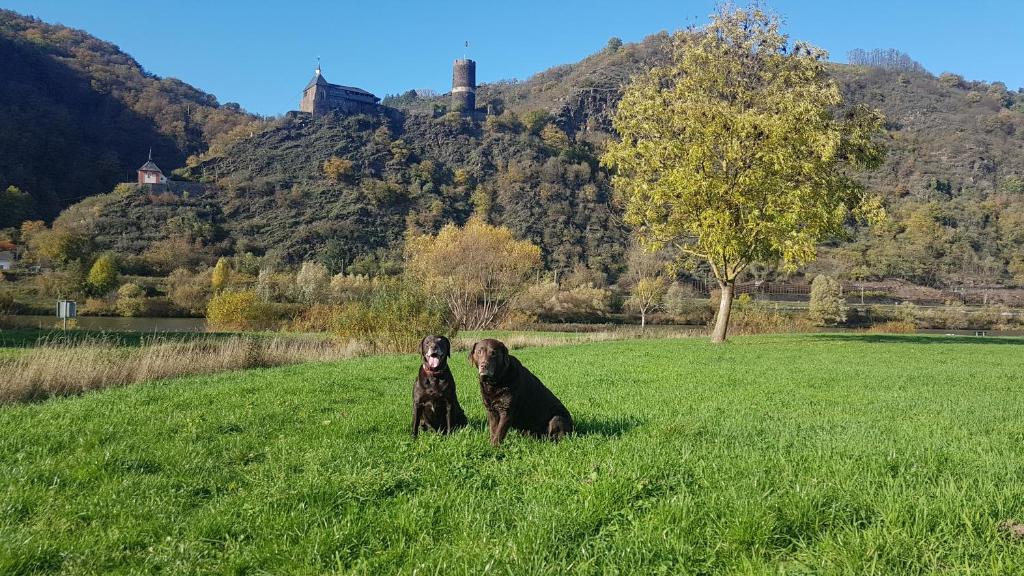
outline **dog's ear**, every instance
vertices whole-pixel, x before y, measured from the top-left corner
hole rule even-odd
[[[421,356],[424,356],[425,352],[425,348],[426,340],[431,336],[426,336],[420,341],[419,346],[419,352]]]
[[[474,356],[477,343],[473,343],[473,344],[470,348],[468,353],[468,357],[469,361],[473,364],[475,364]]]
[[[446,356],[450,356],[451,348],[451,344],[448,338],[444,336],[440,336],[440,341],[443,345]]]
[[[506,345],[502,342],[498,341],[497,344],[497,348],[501,354],[501,365],[503,369],[507,368],[510,363],[510,358],[509,351]]]

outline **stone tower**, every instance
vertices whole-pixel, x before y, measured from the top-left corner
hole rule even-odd
[[[476,89],[475,74],[475,69],[476,65],[475,61],[468,59],[458,59],[454,61],[451,100],[451,105],[453,110],[463,112],[472,112],[475,108],[475,93]]]

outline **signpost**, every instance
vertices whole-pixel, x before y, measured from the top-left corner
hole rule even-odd
[[[63,320],[63,328],[66,332],[68,318],[75,318],[77,315],[77,305],[76,301],[68,300],[59,300],[57,303],[57,317]]]

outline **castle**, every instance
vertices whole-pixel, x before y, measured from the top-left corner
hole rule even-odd
[[[371,93],[359,88],[332,84],[328,83],[323,76],[318,64],[314,76],[304,90],[300,106],[300,111],[317,115],[336,110],[345,113],[356,113],[375,112],[380,99]]]
[[[370,113],[378,112],[380,99],[371,93],[359,88],[332,84],[326,82],[318,63],[314,76],[304,89],[300,107],[300,112],[309,113],[315,116],[334,111],[347,114]],[[459,59],[454,61],[451,97],[451,110],[463,113],[472,113],[476,108],[476,62],[469,59]]]

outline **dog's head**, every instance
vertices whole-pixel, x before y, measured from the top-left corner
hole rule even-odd
[[[424,338],[420,344],[420,352],[423,362],[423,366],[430,371],[434,371],[442,369],[447,365],[447,360],[450,354],[450,341],[445,336],[432,335]]]
[[[504,372],[509,365],[509,353],[507,348],[502,342],[492,339],[487,339],[474,343],[469,352],[469,360],[476,366],[480,379],[492,379]]]

